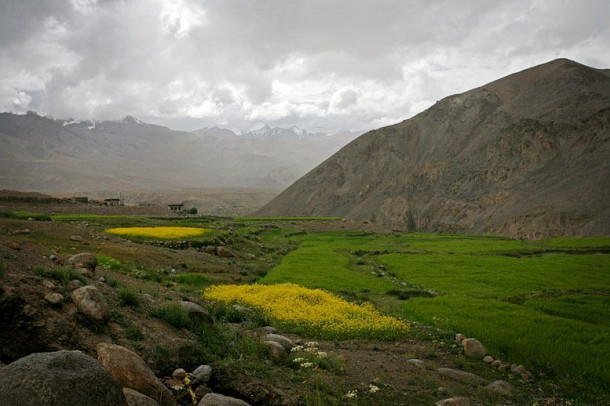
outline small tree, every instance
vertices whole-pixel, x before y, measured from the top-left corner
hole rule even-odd
[[[199,212],[198,211],[196,207],[194,207],[189,210],[188,209],[188,214],[195,215]]]

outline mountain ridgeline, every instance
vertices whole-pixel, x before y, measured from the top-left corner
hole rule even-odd
[[[507,235],[522,238],[539,238],[555,236],[610,236],[610,71],[591,68],[563,58],[516,73],[465,93],[444,98],[427,110],[399,124],[368,132],[349,144],[303,177],[258,211],[257,215],[308,215],[335,216],[385,225],[399,230]]]
[[[244,134],[236,134],[228,129],[213,127],[191,132],[174,130],[164,127],[145,123],[129,116],[122,120],[97,122],[90,121],[56,120],[31,113],[24,115],[1,113],[0,119],[0,189],[33,190],[45,192],[128,191],[199,188],[258,188],[279,190],[287,186],[360,134],[347,131],[335,134],[312,133],[296,128],[271,128],[267,126]]]

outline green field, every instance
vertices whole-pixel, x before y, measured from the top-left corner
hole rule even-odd
[[[296,241],[300,247],[289,254],[259,282],[266,283],[291,282],[353,296],[357,300],[370,300],[385,311],[447,331],[460,332],[483,341],[493,356],[509,362],[521,364],[536,372],[543,372],[568,384],[565,390],[573,396],[582,397],[582,391],[606,393],[610,375],[606,362],[610,356],[610,238],[601,238],[524,241],[492,237],[417,234],[387,235],[343,232],[289,235],[279,230],[272,230],[260,237],[273,241],[284,238]],[[409,299],[404,301],[392,300],[391,292],[403,292]],[[437,296],[422,294],[430,291]]]

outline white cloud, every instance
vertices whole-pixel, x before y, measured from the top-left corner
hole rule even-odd
[[[392,0],[206,1],[184,0],[74,0],[70,2],[25,1],[0,3],[0,110],[19,111],[40,103],[39,111],[61,117],[106,119],[132,115],[168,123],[185,123],[191,127],[221,123],[241,131],[262,120],[272,124],[363,129],[389,124],[410,117],[449,94],[465,91],[513,72],[562,56],[598,67],[610,67],[610,3],[605,0],[572,0],[454,1]],[[32,91],[42,91],[42,98],[28,98]]]

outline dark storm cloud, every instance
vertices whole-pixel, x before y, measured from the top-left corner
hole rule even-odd
[[[128,114],[191,127],[218,124],[242,130],[258,122],[293,124],[304,127],[371,128],[405,119],[447,95],[466,90],[515,71],[559,57],[565,57],[598,67],[610,67],[610,3],[604,0],[574,1],[491,1],[317,0],[226,0],[206,1],[184,0],[121,0],[25,1],[0,2],[0,110],[23,111],[32,108],[57,116],[102,119],[121,117]]]

